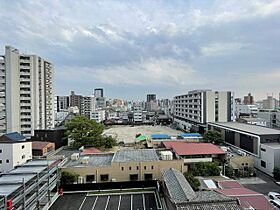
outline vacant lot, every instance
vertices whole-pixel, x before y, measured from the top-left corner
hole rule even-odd
[[[135,139],[136,134],[148,135],[149,136],[152,134],[164,134],[175,135],[183,132],[178,131],[166,126],[136,126],[132,127],[128,126],[114,126],[110,128],[105,130],[103,134],[110,135],[116,138],[118,142],[122,141],[125,143],[133,143]]]

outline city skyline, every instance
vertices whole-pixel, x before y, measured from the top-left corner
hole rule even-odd
[[[105,95],[110,98],[137,99],[145,99],[147,93],[155,93],[161,98],[170,98],[193,89],[205,89],[234,91],[236,97],[242,97],[251,91],[256,100],[266,98],[267,93],[274,92],[274,96],[278,98],[278,82],[280,78],[280,62],[278,58],[280,51],[278,38],[280,32],[276,26],[280,24],[280,1],[255,1],[251,2],[221,1],[209,1],[205,2],[189,1],[174,1],[170,3],[163,1],[152,2],[148,1],[135,2],[125,1],[98,1],[93,3],[89,1],[80,1],[69,4],[65,1],[48,1],[48,3],[39,1],[17,2],[11,4],[7,1],[1,1],[0,13],[1,21],[0,25],[4,32],[0,36],[1,55],[5,45],[11,45],[28,54],[40,54],[54,64],[55,90],[56,95],[68,95],[71,89],[82,95],[90,95],[95,87],[104,87]]]

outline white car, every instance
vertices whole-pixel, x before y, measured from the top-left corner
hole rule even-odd
[[[268,195],[269,199],[274,200],[280,200],[280,193],[274,192],[269,192]]]
[[[280,200],[270,200],[270,203],[276,208],[274,209],[280,210]]]

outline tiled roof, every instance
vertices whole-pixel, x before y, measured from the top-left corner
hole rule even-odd
[[[188,182],[185,178],[183,174],[179,171],[175,169],[171,168],[167,169],[163,169],[162,172],[163,179],[165,183],[170,197],[174,203],[186,202],[187,201],[194,199],[196,196],[195,192],[193,190]]]
[[[92,148],[85,148],[82,153],[84,155],[89,154],[93,154],[100,153],[102,152],[98,149],[94,147],[90,147]]]
[[[55,145],[53,144],[55,143],[49,142],[37,141],[33,141],[32,144],[32,149],[38,150],[42,149],[48,145],[51,144]]]
[[[218,184],[221,189],[225,189],[238,188],[243,188],[243,186],[239,183],[236,181],[231,180],[229,181],[219,181]]]
[[[7,140],[10,141],[25,141],[26,138],[24,136],[17,132],[13,132],[11,133],[5,134],[0,137],[0,140],[7,141]]]
[[[263,195],[260,195],[256,196],[242,196],[238,197],[239,200],[242,207],[244,208],[248,208],[253,207],[254,209],[269,210],[274,210],[273,206],[270,203]]]
[[[226,152],[221,149],[217,146],[213,144],[209,143],[197,143],[181,142],[177,142],[165,141],[167,142],[163,142],[164,146],[167,148],[173,149],[178,155],[201,155],[206,154],[204,155],[211,154],[225,154]]]
[[[155,150],[151,149],[138,149],[134,150],[134,149],[132,150],[120,150],[116,152],[114,156],[112,161],[115,162],[121,162],[138,161],[155,161],[159,160],[159,158]]]
[[[224,189],[216,189],[216,191],[221,193],[227,196],[237,196],[252,195],[261,195],[261,194],[256,192],[243,187],[244,188],[240,188]]]

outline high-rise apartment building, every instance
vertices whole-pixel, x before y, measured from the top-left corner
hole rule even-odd
[[[70,97],[68,96],[56,96],[57,110],[56,108],[57,112],[67,112],[69,107],[70,107]]]
[[[81,95],[76,95],[74,91],[71,91],[70,96],[70,107],[76,107],[74,106],[78,107],[80,115],[81,113],[82,115],[83,100],[83,96]]]
[[[28,137],[29,136],[33,135],[34,129],[46,129],[54,127],[54,111],[53,80],[53,67],[51,63],[36,55],[21,54],[18,49],[16,49],[10,46],[5,46],[5,55],[1,56],[0,63],[0,133],[18,132]]]
[[[234,104],[233,93],[229,91],[222,91],[200,90],[193,90],[195,91],[190,91],[186,94],[180,95],[174,97],[174,121],[177,122],[180,127],[185,130],[192,128],[198,131],[204,132],[207,122],[226,122],[234,120]]]
[[[83,115],[90,119],[91,115],[91,113],[95,111],[95,98],[92,96],[84,96],[83,99],[82,115]]]
[[[158,110],[158,106],[156,98],[156,94],[147,94],[146,110],[149,111],[156,111]]]
[[[156,101],[156,94],[147,94],[147,102]]]

